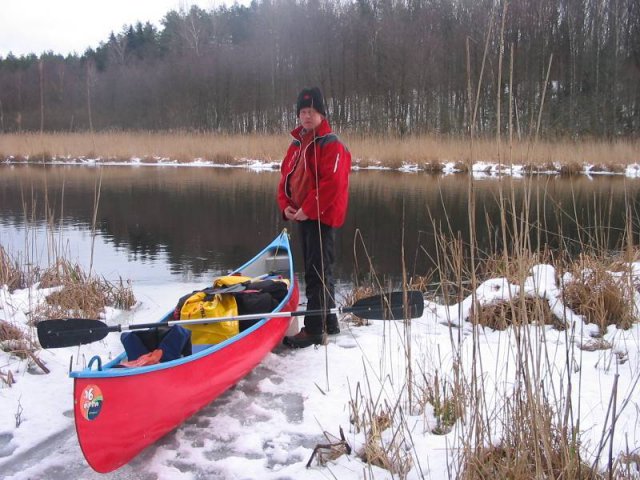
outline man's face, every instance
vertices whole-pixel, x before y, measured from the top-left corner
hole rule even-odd
[[[300,109],[299,118],[300,123],[305,130],[311,130],[317,128],[321,123],[323,118],[321,114],[312,107],[309,107]]]

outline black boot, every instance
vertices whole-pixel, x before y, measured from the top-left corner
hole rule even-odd
[[[334,324],[336,325],[330,325],[332,324],[327,325],[327,334],[330,335],[336,335],[340,333],[340,328],[338,323]]]
[[[297,335],[284,337],[283,344],[291,348],[305,348],[312,345],[321,345],[326,343],[326,335],[322,333],[316,334],[311,334],[306,331],[304,326]]]

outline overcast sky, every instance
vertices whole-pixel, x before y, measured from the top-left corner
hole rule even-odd
[[[220,0],[48,0],[0,0],[0,56],[5,57],[10,52],[17,56],[32,53],[39,54],[48,51],[65,55],[74,52],[81,54],[89,47],[96,48],[101,41],[106,41],[111,32],[119,33],[124,25],[134,24],[138,21],[144,22],[149,21],[159,27],[160,21],[168,11],[197,5],[206,10],[224,3]]]

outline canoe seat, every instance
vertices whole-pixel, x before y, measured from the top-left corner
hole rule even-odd
[[[265,266],[267,271],[271,273],[280,273],[289,271],[289,257],[286,253],[284,254],[275,254],[270,256],[265,259]]]

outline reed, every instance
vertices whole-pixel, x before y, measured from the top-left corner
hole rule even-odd
[[[183,132],[100,132],[96,133],[45,133],[41,135],[33,133],[13,134],[6,134],[3,139],[1,157],[13,156],[35,160],[58,158],[63,159],[99,159],[115,161],[127,161],[134,158],[149,162],[154,162],[160,159],[182,162],[190,162],[197,159],[219,163],[233,163],[242,159],[280,160],[289,141],[285,135],[232,135]]]
[[[570,278],[564,287],[565,303],[575,311],[585,317],[587,323],[593,323],[599,327],[601,334],[606,333],[608,327],[613,325],[618,328],[629,329],[637,319],[637,314],[634,303],[634,297],[637,287],[636,280],[626,266],[617,260],[613,260],[598,258],[582,255],[570,269]],[[624,268],[620,271],[614,272],[611,270],[620,268],[620,264]]]
[[[450,477],[464,479],[505,478],[573,478],[577,479],[638,478],[638,460],[633,446],[623,453],[611,451],[603,463],[585,459],[580,421],[580,387],[571,374],[588,368],[574,350],[601,351],[618,366],[628,362],[622,351],[603,336],[612,328],[628,328],[640,320],[633,301],[640,291],[640,281],[629,264],[640,257],[640,247],[632,240],[638,238],[637,225],[630,221],[621,244],[611,247],[602,213],[611,210],[605,204],[594,210],[589,225],[571,225],[580,232],[579,256],[572,257],[567,251],[530,250],[533,227],[547,229],[543,214],[529,218],[529,204],[524,202],[518,211],[507,187],[502,207],[510,214],[501,216],[491,251],[484,251],[447,227],[446,217],[437,219],[441,228],[436,244],[435,271],[413,279],[408,288],[420,288],[428,298],[445,305],[462,304],[465,299],[473,298],[471,310],[462,318],[449,319],[450,346],[441,354],[442,342],[434,349],[424,340],[426,351],[409,350],[410,337],[401,332],[394,339],[384,338],[384,346],[400,340],[398,363],[407,365],[403,376],[384,375],[378,371],[366,373],[366,385],[358,385],[349,402],[355,433],[364,436],[360,459],[385,469],[398,478],[428,478],[428,473],[420,468],[420,456],[405,454],[415,442],[406,424],[415,425],[416,415],[425,417],[425,428],[433,434],[454,433],[449,455]],[[548,298],[530,293],[511,294],[491,302],[471,296],[473,288],[498,277],[523,293],[526,284],[532,285],[532,272],[539,265],[553,267],[552,282],[566,306],[598,327],[588,339],[575,339],[576,326],[566,317],[551,309]],[[504,357],[504,371],[487,372],[485,331],[503,331],[499,351]],[[601,430],[600,451],[605,451],[616,425],[615,410],[630,400],[629,396],[621,399],[615,390],[610,393],[614,418]],[[368,283],[357,285],[352,298],[378,291],[383,285],[372,272]],[[547,336],[564,336],[566,344],[558,350],[556,342],[547,343]],[[545,192],[529,191],[526,196],[533,201]],[[475,249],[475,264],[469,262],[471,249]],[[563,231],[545,233],[563,238]],[[566,358],[564,366],[557,358]],[[370,378],[380,379],[377,385]]]
[[[0,159],[13,158],[17,160],[48,161],[55,159],[97,159],[116,161],[126,161],[136,158],[146,162],[156,162],[160,159],[182,162],[190,162],[197,159],[223,164],[234,164],[250,159],[280,162],[290,141],[289,135],[232,135],[186,132],[100,132],[96,133],[36,133],[4,134],[0,154]],[[428,171],[439,172],[445,163],[468,165],[471,161],[468,140],[454,137],[430,135],[400,137],[360,135],[346,133],[340,134],[352,153],[355,165],[397,168],[406,163],[416,164]],[[512,140],[510,144],[510,162],[525,166],[530,172],[566,166],[563,173],[582,171],[584,165],[595,165],[597,170],[620,171],[623,166],[640,162],[640,141],[630,139],[606,140],[587,139],[578,141],[560,139],[535,142],[534,146],[528,141]],[[481,161],[499,163],[502,155],[494,138],[474,137],[473,162]]]
[[[587,479],[616,478],[637,478],[637,461],[632,450],[612,459],[606,473],[585,461],[581,448],[581,432],[577,413],[581,408],[571,395],[571,390],[579,387],[566,378],[555,385],[551,378],[566,375],[558,371],[556,346],[546,344],[544,325],[567,330],[568,324],[550,312],[547,301],[534,297],[515,297],[473,310],[466,320],[474,326],[472,342],[480,342],[484,329],[508,330],[508,343],[500,348],[510,352],[508,362],[515,389],[506,394],[496,380],[476,382],[475,374],[487,375],[481,367],[477,373],[467,365],[483,363],[482,348],[473,349],[473,358],[464,362],[458,344],[460,338],[456,329],[451,329],[451,363],[437,356],[405,372],[405,377],[397,381],[402,387],[386,385],[391,381],[388,376],[376,389],[368,379],[378,377],[377,373],[366,374],[366,385],[359,384],[349,402],[355,433],[365,434],[359,456],[365,462],[385,469],[398,478],[406,478],[411,470],[416,477],[418,457],[411,455],[412,433],[405,427],[416,414],[433,419],[427,423],[432,434],[445,434],[454,429],[457,440],[452,446],[452,477],[464,479],[505,478],[564,478]],[[588,310],[594,302],[604,309],[597,312],[606,316],[619,311],[619,302],[627,302],[633,291],[627,289],[617,293],[615,301],[602,302],[597,292],[603,289],[599,282],[576,275],[576,284],[586,280],[588,292],[579,299]],[[591,271],[597,263],[603,271],[606,267],[601,258],[592,258],[585,269],[585,259],[570,265],[557,265],[560,270]],[[587,367],[573,356],[571,342],[567,342],[565,371],[580,370]],[[587,350],[612,350],[612,345],[601,337],[578,347]],[[409,400],[407,385],[412,385],[418,394]],[[489,409],[488,397],[501,398]],[[607,444],[608,429],[603,429],[602,445]],[[613,291],[603,291],[601,296],[614,296]],[[464,283],[450,278],[451,285]],[[397,397],[389,396],[389,391],[396,391]],[[417,478],[429,477],[418,473]],[[618,405],[628,400],[617,400]],[[626,282],[619,279],[618,286]],[[580,304],[573,307],[580,311]]]
[[[4,342],[19,341],[24,339],[24,334],[19,328],[4,320],[0,320],[0,344],[4,344]]]
[[[45,268],[32,268],[30,262],[22,264],[5,252],[4,248],[0,245],[0,263],[1,269],[0,285],[7,285],[9,289],[33,287],[36,283],[39,289],[53,289],[46,297],[45,303],[32,310],[30,322],[35,324],[44,319],[66,317],[99,318],[104,312],[106,306],[127,310],[131,309],[136,302],[131,283],[122,279],[114,283],[86,272],[80,265],[72,263],[63,257],[57,257],[53,263]],[[5,322],[0,327],[0,341],[7,340],[6,336],[18,330]]]
[[[436,343],[435,353],[427,344],[423,354],[416,354],[410,321],[402,323],[404,330],[393,340],[385,338],[383,345],[400,340],[398,363],[407,365],[399,378],[380,371],[366,372],[367,388],[358,387],[350,402],[355,433],[365,432],[363,460],[388,470],[393,476],[427,478],[416,453],[410,457],[394,455],[399,445],[409,452],[415,443],[407,427],[408,415],[422,415],[431,433],[455,432],[448,453],[449,477],[470,480],[493,478],[570,478],[574,479],[638,478],[635,446],[623,453],[612,451],[617,408],[630,402],[632,391],[623,400],[618,397],[616,376],[610,396],[608,413],[594,460],[585,462],[580,421],[582,377],[573,374],[583,371],[582,357],[575,357],[574,348],[613,350],[613,345],[602,337],[610,327],[629,328],[639,317],[634,301],[640,289],[629,262],[638,257],[636,224],[628,220],[623,244],[610,248],[606,216],[607,208],[595,209],[589,225],[571,225],[578,231],[580,256],[573,259],[567,251],[533,250],[532,244],[541,245],[539,231],[560,239],[559,245],[566,245],[561,225],[558,232],[548,232],[544,215],[539,207],[546,192],[534,189],[530,180],[525,181],[523,201],[517,204],[514,187],[499,179],[497,196],[502,214],[498,225],[489,225],[494,232],[490,251],[480,249],[475,236],[477,218],[475,198],[477,187],[471,175],[466,183],[469,229],[468,239],[453,230],[447,216],[432,220],[437,236],[436,249],[427,253],[437,264],[427,278],[437,278],[436,291],[429,291],[429,283],[420,283],[428,296],[447,305],[457,304],[457,318],[435,318],[449,325],[449,344],[445,354],[440,354],[445,342]],[[551,63],[550,57],[536,128],[525,143],[509,139],[509,162],[522,164],[531,174],[549,169],[568,176],[583,172],[586,164],[603,171],[621,171],[621,166],[638,161],[637,142],[543,142],[538,136]],[[480,161],[502,163],[500,136],[491,142],[476,137],[473,116],[470,120],[470,142],[436,138],[404,138],[401,144],[377,139],[367,142],[375,150],[361,157],[381,161],[387,154],[391,164],[451,161],[472,165]],[[530,289],[542,280],[534,275],[544,269],[547,288],[558,292],[565,305],[598,327],[599,339],[576,340],[576,318],[553,309],[546,293]],[[485,331],[500,330],[498,352],[487,348]],[[482,287],[505,291],[493,301],[479,293]],[[485,355],[501,355],[494,372],[487,369]],[[564,351],[548,340],[547,336],[564,335]],[[469,102],[472,98],[470,71],[467,67]],[[605,468],[601,458],[608,442],[609,450]],[[373,272],[370,289],[381,287]],[[628,218],[634,217],[633,204],[628,204]],[[380,378],[378,385],[370,385],[368,378]],[[617,365],[627,361],[616,352]],[[491,19],[486,38],[488,46],[492,25]],[[508,4],[503,2],[503,17]],[[463,311],[463,303],[472,306]],[[553,266],[554,276],[547,276]]]
[[[37,238],[31,238],[31,226],[35,220],[35,213],[30,211],[26,201],[23,202],[25,229],[25,248],[19,259],[15,258],[0,245],[0,286],[6,285],[9,291],[21,288],[36,288],[48,290],[44,301],[30,308],[28,315],[28,322],[31,327],[46,319],[71,317],[92,318],[99,318],[104,315],[105,307],[109,306],[125,310],[131,309],[136,302],[131,283],[125,282],[120,278],[118,282],[111,282],[92,273],[93,246],[88,270],[67,260],[63,247],[65,241],[55,233],[57,223],[54,210],[49,208],[49,198],[45,195],[46,235],[49,259],[48,266],[40,266],[38,258],[30,258],[34,254],[29,245],[37,243]],[[32,329],[21,329],[4,321],[0,328],[0,347],[14,354],[27,356],[39,365],[44,372],[49,373],[34,353],[39,349]],[[96,214],[98,206],[99,190],[95,192],[93,224],[92,232],[95,236]],[[61,201],[59,216],[63,217],[63,201]],[[31,198],[31,205],[36,205],[35,199]]]
[[[25,288],[27,285],[27,274],[20,267],[20,263],[9,255],[4,248],[0,244],[0,285],[6,285],[9,291],[12,292],[18,289]]]
[[[537,297],[517,297],[510,301],[503,300],[487,305],[478,306],[477,312],[472,313],[473,322],[493,330],[505,330],[510,327],[515,326],[521,326],[525,325],[529,322],[540,322],[541,325],[551,325],[558,329],[565,329],[566,325],[550,310],[548,302]]]
[[[361,460],[367,464],[387,470],[400,478],[405,478],[414,465],[414,460],[409,453],[408,442],[410,436],[403,427],[404,423],[404,415],[400,403],[390,404],[382,398],[381,394],[374,389],[369,379],[365,378],[364,383],[358,383],[351,397],[349,404],[351,415],[351,421],[356,433],[363,434],[364,438],[363,445],[356,453]]]
[[[42,320],[53,318],[75,317],[86,318],[100,318],[107,306],[128,310],[134,306],[136,301],[130,283],[125,283],[121,280],[116,284],[86,272],[80,266],[62,258],[57,260],[53,265],[44,270],[40,278],[40,288],[54,288],[53,292],[47,295],[45,303],[34,311],[32,322],[36,323]]]

